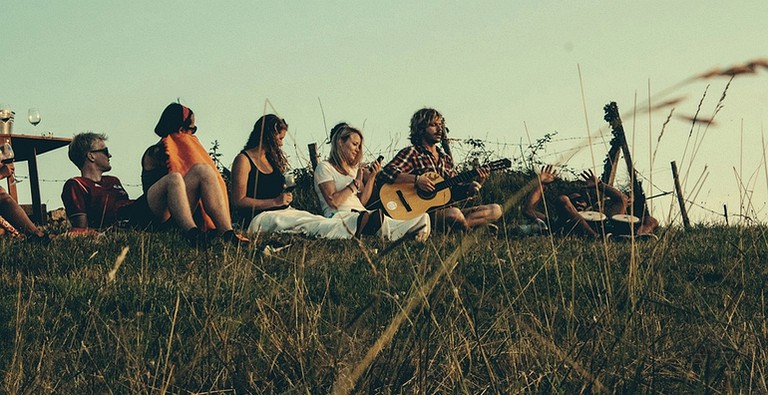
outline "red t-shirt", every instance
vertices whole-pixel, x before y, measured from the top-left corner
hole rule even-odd
[[[133,203],[117,177],[109,176],[103,176],[99,182],[83,177],[73,177],[66,182],[61,196],[68,218],[78,215],[86,214],[89,228],[106,228],[115,224],[119,218],[118,214],[119,210]]]

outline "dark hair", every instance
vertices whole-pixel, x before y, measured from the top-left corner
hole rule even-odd
[[[178,103],[170,103],[164,110],[154,130],[156,134],[162,138],[176,132],[181,128],[187,128],[191,125],[193,112],[189,108]]]
[[[430,108],[422,108],[413,114],[410,124],[410,141],[412,145],[417,146],[421,144],[423,135],[428,125],[436,118],[442,118],[443,128],[443,137],[441,140],[441,145],[447,155],[452,156],[451,150],[447,138],[448,130],[445,124],[445,118],[437,110]]]
[[[281,172],[285,172],[287,168],[287,160],[283,152],[276,142],[276,135],[283,130],[288,130],[288,123],[283,119],[273,114],[269,114],[261,117],[255,123],[252,131],[244,148],[246,150],[257,147],[262,147],[266,154],[267,159],[270,164]]]
[[[68,147],[68,157],[80,170],[85,163],[88,154],[93,147],[93,143],[99,140],[108,140],[105,134],[90,132],[84,132],[74,136]]]
[[[334,139],[335,135],[344,128],[350,126],[345,122],[341,122],[337,124],[330,130],[330,132],[328,144],[332,144]]]

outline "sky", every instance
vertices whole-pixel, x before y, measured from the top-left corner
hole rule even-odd
[[[677,1],[372,1],[30,1],[5,2],[0,29],[2,39],[0,101],[16,111],[14,133],[70,137],[85,130],[108,134],[114,174],[122,180],[132,197],[140,196],[140,158],[145,148],[158,140],[152,131],[165,105],[178,100],[195,111],[200,141],[207,147],[218,140],[223,161],[229,164],[245,143],[255,121],[266,112],[276,112],[290,124],[285,149],[294,168],[308,164],[307,143],[319,143],[321,157],[327,155],[326,131],[341,120],[363,129],[369,161],[381,153],[388,159],[408,142],[408,123],[413,112],[427,105],[444,114],[457,153],[467,152],[466,138],[482,139],[495,156],[520,159],[528,144],[553,133],[552,141],[538,152],[538,159],[577,171],[601,166],[611,134],[602,117],[605,103],[618,102],[637,169],[644,177],[648,196],[673,190],[670,161],[678,162],[691,219],[697,223],[724,223],[723,206],[728,205],[730,224],[748,218],[764,222],[768,214],[768,173],[763,165],[763,136],[768,102],[768,67],[730,80],[726,77],[694,78],[708,71],[766,58],[768,1],[758,0],[724,2],[683,0]],[[39,157],[42,198],[49,210],[61,206],[60,192],[65,180],[79,173],[62,148]],[[671,194],[652,200],[652,213],[666,223],[681,222]],[[671,119],[664,125],[673,106],[649,112],[643,109],[678,97]],[[26,121],[27,109],[38,108],[43,121],[35,128]],[[21,203],[30,203],[29,181],[18,184]],[[715,117],[711,126],[682,119],[698,112],[700,117]],[[22,164],[16,172],[23,178],[28,169]]]

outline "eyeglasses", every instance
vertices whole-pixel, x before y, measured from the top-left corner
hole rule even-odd
[[[191,131],[193,135],[194,134],[195,134],[198,128],[197,126],[188,126],[190,127],[186,127],[185,129]]]
[[[107,147],[104,148],[95,150],[91,150],[88,152],[95,153],[100,152],[105,154],[107,156],[111,156]]]

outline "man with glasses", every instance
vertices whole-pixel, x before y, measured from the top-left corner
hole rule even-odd
[[[169,225],[169,220],[184,232],[185,237],[191,244],[199,246],[206,243],[206,235],[195,226],[184,180],[178,173],[171,173],[161,178],[143,195],[135,200],[130,199],[118,178],[103,174],[111,170],[110,159],[111,155],[105,143],[107,135],[88,132],[76,135],[70,144],[68,154],[71,161],[80,169],[81,175],[70,179],[66,182],[62,194],[62,199],[74,233],[90,233],[94,229],[105,229],[122,226],[141,229],[164,228]]]

